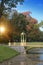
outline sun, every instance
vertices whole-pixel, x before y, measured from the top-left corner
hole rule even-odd
[[[3,33],[5,32],[5,27],[1,26],[0,28],[0,32]]]

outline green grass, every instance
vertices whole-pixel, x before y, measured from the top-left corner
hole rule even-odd
[[[1,62],[10,58],[19,54],[18,52],[8,47],[4,46],[1,46],[0,44],[0,62]]]

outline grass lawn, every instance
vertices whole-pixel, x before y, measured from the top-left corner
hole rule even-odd
[[[10,58],[19,54],[18,52],[8,47],[0,45],[0,62],[4,61],[5,60]]]

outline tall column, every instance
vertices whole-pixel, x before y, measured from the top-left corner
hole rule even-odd
[[[23,41],[22,38],[22,34],[21,37],[21,43]]]
[[[24,38],[24,34],[23,36],[23,44],[25,40]]]
[[[26,45],[26,35],[25,37],[25,47]]]
[[[21,46],[23,46],[23,35],[21,35]]]

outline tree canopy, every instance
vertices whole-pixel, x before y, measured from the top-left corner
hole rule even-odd
[[[18,5],[18,3],[22,4],[24,0],[0,0],[0,18],[2,16],[4,12],[10,10]]]
[[[6,17],[6,15],[1,17],[0,21],[2,22],[2,26],[3,24],[6,28],[6,32],[5,33],[0,40],[1,42],[2,38],[5,42],[11,40],[12,41],[16,40],[14,41],[20,41],[21,38],[20,37],[21,33],[23,32],[27,33],[26,34],[27,41],[43,41],[43,32],[40,31],[39,27],[43,25],[42,24],[43,22],[42,22],[38,24],[38,21],[30,16],[27,18],[26,19],[26,15],[25,17],[22,13],[17,13],[19,12],[15,11],[10,19]],[[40,25],[39,26],[39,24],[40,24]]]

